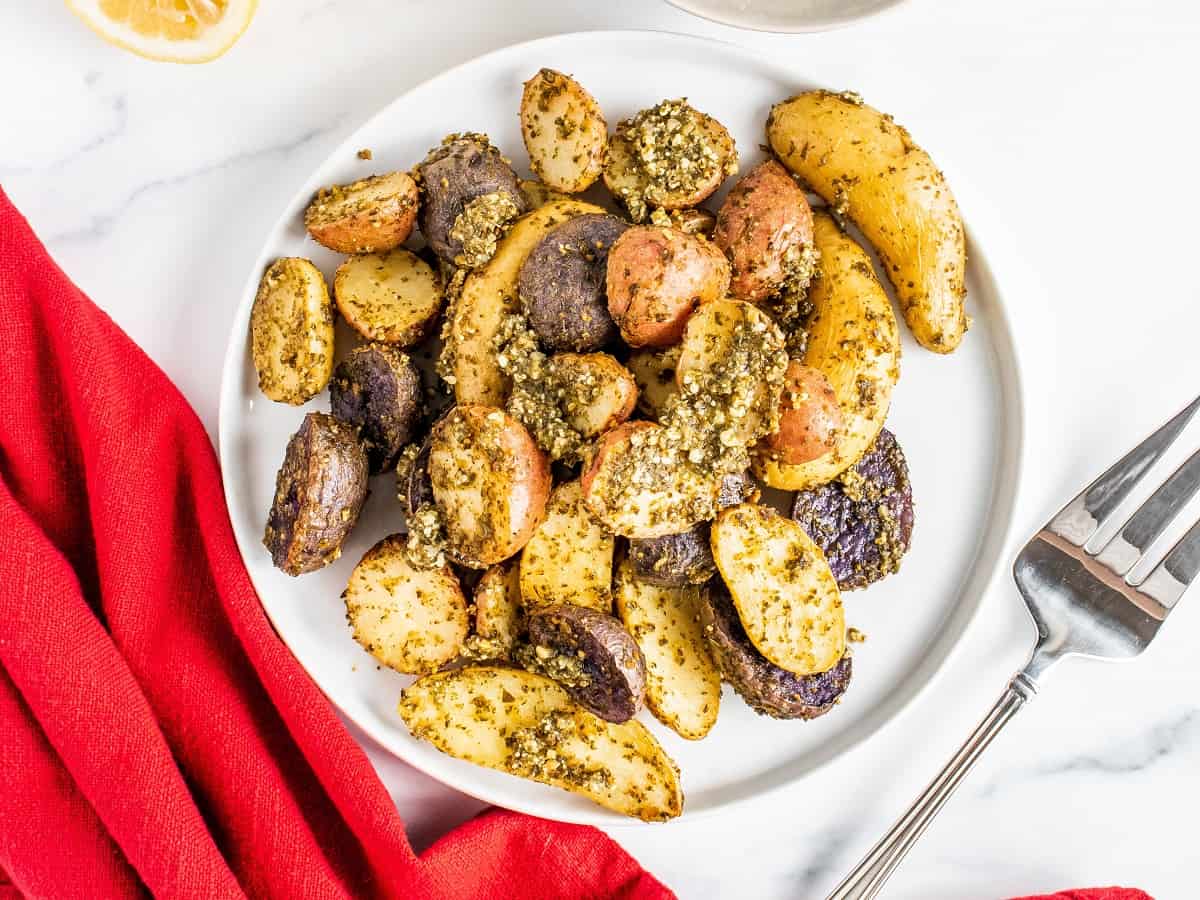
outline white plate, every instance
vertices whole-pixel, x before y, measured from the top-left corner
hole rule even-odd
[[[795,33],[822,31],[843,27],[901,5],[908,0],[666,0],[673,6],[712,21],[741,28],[770,32]]]
[[[485,801],[552,819],[609,825],[627,821],[571,795],[453,759],[410,737],[395,713],[399,692],[411,679],[379,667],[351,638],[339,597],[354,563],[374,543],[402,522],[391,475],[373,479],[370,499],[341,559],[323,571],[293,579],[274,569],[260,541],[283,449],[305,411],[270,402],[258,392],[248,344],[248,315],[260,274],[270,260],[283,255],[309,256],[330,276],[338,258],[305,237],[301,212],[317,187],[395,168],[409,168],[448,131],[486,131],[524,167],[517,112],[522,81],[543,65],[570,71],[596,96],[612,123],[664,97],[687,96],[701,109],[718,117],[736,138],[745,170],[758,159],[763,123],[772,103],[808,85],[805,78],[764,61],[752,52],[696,38],[645,31],[561,35],[501,50],[448,71],[402,96],[364,125],[305,181],[273,230],[247,280],[225,361],[220,412],[220,452],[230,513],[244,560],[272,623],[313,679],[344,713],[383,746],[431,776]],[[814,722],[781,722],[757,716],[727,689],[718,724],[704,742],[685,742],[644,714],[644,719],[682,769],[688,816],[711,811],[795,781],[874,733],[928,684],[966,628],[997,563],[1011,511],[1020,463],[1022,410],[1013,343],[1002,304],[980,247],[972,243],[967,283],[974,328],[952,357],[934,356],[906,339],[903,370],[888,424],[906,448],[918,507],[913,543],[901,573],[863,592],[847,595],[848,620],[870,637],[856,651],[853,682],[841,706]],[[370,164],[355,158],[364,146],[375,154]],[[306,409],[328,409],[324,395]]]

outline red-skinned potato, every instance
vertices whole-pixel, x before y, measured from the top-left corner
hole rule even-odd
[[[843,425],[843,418],[836,396],[828,379],[820,370],[807,366],[796,360],[791,360],[785,372],[778,429],[763,440],[778,460],[790,464],[801,464],[818,458],[831,451],[836,445],[838,434]]]
[[[802,251],[813,243],[813,222],[812,213],[804,193],[781,164],[774,160],[767,160],[757,166],[734,186],[718,212],[713,240],[730,258],[732,273],[730,293],[738,299],[756,303],[776,293],[803,262]]]
[[[607,294],[609,311],[618,326],[625,341],[632,346],[667,347],[680,341],[688,317],[700,304],[725,296],[730,283],[730,264],[718,248],[707,241],[672,228],[657,226],[635,226],[626,230],[610,248],[607,267]]]
[[[544,516],[551,483],[549,461],[524,426],[502,410],[485,406],[461,405],[449,411],[433,428],[430,444],[429,471],[435,501],[445,520],[448,550],[455,562],[475,568],[485,568],[512,556],[524,546]]]

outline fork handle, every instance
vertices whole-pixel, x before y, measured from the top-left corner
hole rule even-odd
[[[907,811],[829,896],[826,900],[868,900],[874,898],[912,846],[925,830],[985,749],[1017,712],[1036,695],[1037,683],[1025,672],[1019,672],[1012,680],[1004,693],[947,765]]]

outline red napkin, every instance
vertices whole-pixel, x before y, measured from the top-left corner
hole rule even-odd
[[[490,811],[446,836],[420,857],[413,853],[397,811],[362,750],[268,624],[236,549],[210,441],[191,408],[162,372],[57,267],[0,190],[0,359],[6,383],[0,402],[0,895],[55,898],[132,896],[199,897],[657,898],[674,896],[601,832],[500,811]]]
[[[1155,900],[1150,895],[1141,890],[1121,887],[1097,888],[1068,890],[1048,895],[1043,895],[1012,898],[1012,900]]]

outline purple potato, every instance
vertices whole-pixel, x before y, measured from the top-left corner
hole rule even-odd
[[[354,525],[367,495],[368,466],[366,456],[354,427],[325,413],[308,413],[297,432],[289,440],[276,482],[276,488],[263,539],[276,567],[293,576],[321,569],[340,556],[342,544]]]
[[[629,557],[638,578],[649,583],[661,586],[674,587],[703,584],[716,574],[716,567],[711,548],[710,523],[702,522],[683,532],[652,538],[630,539],[629,544]],[[750,473],[746,472],[724,476],[718,496],[718,505],[722,508],[744,502],[755,502],[759,494],[758,484]]]
[[[859,462],[833,482],[795,494],[792,516],[823,551],[841,589],[862,588],[899,570],[901,559],[910,544],[914,518],[913,501],[908,469],[902,450],[891,432],[884,428]]]
[[[617,339],[619,332],[608,310],[606,283],[608,250],[629,225],[610,214],[585,214],[568,220],[555,227],[542,238],[522,264],[519,274],[519,296],[527,319],[542,343],[552,350],[585,352],[598,350]]]
[[[616,723],[624,722],[636,715],[645,699],[646,667],[642,652],[633,638],[617,618],[592,609],[565,604],[539,609],[528,618],[530,667],[558,681],[577,702],[603,719]]]
[[[732,600],[724,586],[715,579],[699,608],[701,625],[723,676],[752,709],[761,714],[781,719],[811,719],[821,716],[834,707],[849,685],[852,669],[852,659],[848,653],[828,671],[811,675],[797,675],[773,664],[759,653],[747,636]]]
[[[423,505],[434,505],[435,503],[431,478],[429,472],[429,465],[431,449],[431,436],[427,434],[407,474],[407,483],[401,486],[401,492],[407,504],[407,512],[410,517]]]
[[[411,439],[422,415],[423,393],[419,372],[409,356],[397,348],[386,344],[373,343],[357,347],[336,369],[330,384],[330,401],[332,415],[358,428],[372,475],[394,469],[400,452]]]

